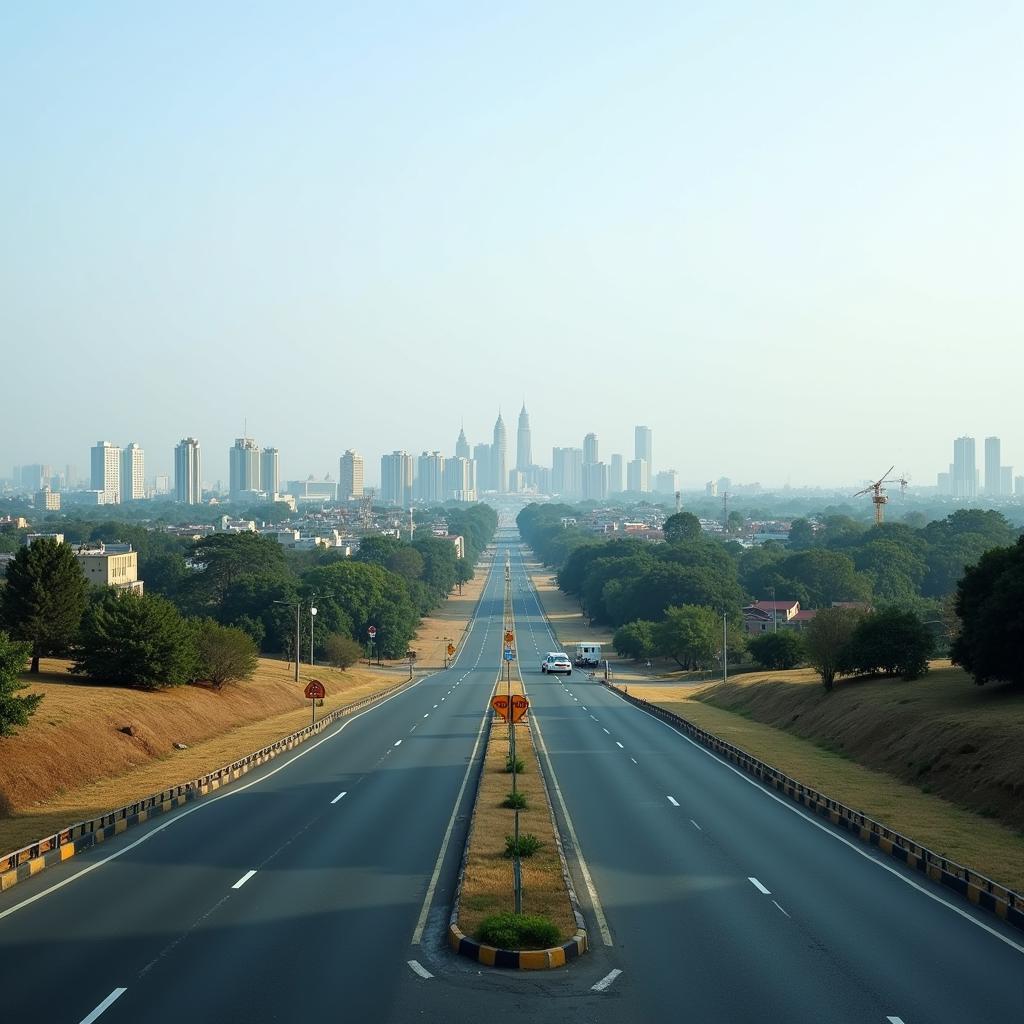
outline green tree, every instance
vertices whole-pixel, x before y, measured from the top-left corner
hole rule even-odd
[[[458,558],[456,564],[456,581],[459,587],[461,596],[463,585],[473,579],[474,575],[474,568],[467,558]]]
[[[72,672],[85,675],[97,681],[150,690],[187,683],[196,676],[197,656],[195,631],[168,600],[158,596],[139,595],[130,591],[108,590],[89,606],[82,620],[79,645],[75,652]]]
[[[783,629],[782,631],[765,633],[751,638],[748,642],[748,649],[758,663],[768,669],[775,670],[795,668],[805,657],[804,644],[800,634],[790,629]]]
[[[655,652],[655,631],[658,624],[648,621],[636,620],[620,627],[615,631],[612,642],[614,648],[619,655],[637,660],[651,657]]]
[[[27,688],[27,684],[21,682],[20,676],[24,671],[30,656],[31,647],[28,643],[12,641],[5,632],[0,632],[0,737],[15,735],[15,727],[26,725],[42,699],[42,694],[17,695],[19,691]]]
[[[817,547],[789,555],[774,568],[778,578],[770,584],[776,588],[779,600],[792,597],[804,601],[812,607],[825,608],[838,601],[867,601],[871,595],[870,581],[856,570],[852,559],[844,553]]]
[[[14,638],[31,642],[31,672],[38,673],[40,656],[64,652],[75,639],[86,603],[87,581],[72,546],[50,539],[40,539],[20,549],[7,567],[6,585],[0,592],[0,617]]]
[[[705,668],[713,661],[720,644],[722,623],[717,613],[711,608],[692,605],[679,606],[666,609],[664,621],[656,627],[656,649],[659,654],[672,658],[682,669],[693,670]]]
[[[424,570],[424,558],[413,546],[405,545],[392,553],[388,558],[385,564],[385,568],[406,580],[408,584],[422,577]]]
[[[688,512],[678,512],[668,517],[663,524],[663,532],[665,541],[670,544],[682,541],[691,541],[701,538],[702,532],[700,521],[698,517]]]
[[[276,541],[254,533],[245,532],[233,534],[213,534],[202,539],[193,546],[192,558],[203,568],[189,575],[186,590],[187,607],[198,613],[211,610],[219,615],[223,610],[233,586],[242,578],[256,576],[265,579],[286,580],[289,576],[282,548]]]
[[[251,678],[258,666],[257,647],[251,636],[241,629],[224,626],[211,619],[203,619],[194,624],[194,637],[197,656],[193,679],[208,682],[219,688],[229,681]]]
[[[360,644],[348,636],[336,633],[329,636],[324,645],[325,655],[329,664],[336,668],[343,670],[358,662],[362,652]]]
[[[789,548],[795,550],[806,550],[814,544],[815,537],[813,525],[806,519],[800,518],[792,521],[787,542]]]
[[[992,681],[1005,681],[1017,686],[1024,686],[1024,560],[1024,537],[1014,545],[991,550],[982,556],[976,566],[967,568],[957,587],[955,609],[962,625],[951,649],[952,660],[972,674],[977,686]]]
[[[848,667],[850,642],[862,614],[854,610],[841,608],[831,608],[818,611],[804,631],[804,643],[809,663],[817,670],[827,691],[832,690],[836,676],[846,671]]]
[[[847,659],[850,670],[865,673],[883,672],[887,675],[899,675],[908,680],[915,679],[928,672],[928,660],[934,645],[933,634],[912,611],[888,608],[864,616],[857,625],[850,641]]]

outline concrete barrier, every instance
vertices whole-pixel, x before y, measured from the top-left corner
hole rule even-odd
[[[919,844],[881,823],[803,784],[746,752],[666,709],[624,692],[609,684],[605,684],[622,699],[663,721],[767,785],[771,786],[814,813],[845,829],[855,837],[966,898],[973,904],[992,913],[1018,928],[1024,930],[1024,896]]]

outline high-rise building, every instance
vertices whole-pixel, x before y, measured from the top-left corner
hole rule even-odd
[[[977,497],[977,471],[975,463],[975,438],[966,436],[962,436],[954,440],[954,456],[952,472],[953,494],[955,498],[972,500]]]
[[[583,466],[595,464],[599,461],[599,448],[597,435],[592,432],[586,435],[583,442]]]
[[[655,477],[653,489],[656,493],[669,495],[673,495],[678,489],[677,476],[677,472],[673,469],[658,472]],[[721,480],[718,485],[721,486]]]
[[[121,448],[108,441],[99,441],[91,450],[91,490],[100,493],[99,502],[105,504],[116,504],[121,502]]]
[[[424,451],[418,458],[415,486],[415,495],[418,500],[430,503],[444,502],[444,471],[445,459],[439,451],[428,452]]]
[[[479,493],[497,490],[494,482],[493,459],[493,452],[491,444],[479,443],[473,447],[473,458],[476,464],[476,486]]]
[[[507,493],[509,484],[508,473],[509,468],[508,459],[507,432],[500,411],[494,427],[493,436],[492,461],[494,480],[494,489],[499,493]]]
[[[609,471],[609,494],[621,493],[623,490],[623,455],[616,453],[611,455]]]
[[[583,453],[581,448],[555,447],[552,452],[552,476],[551,485],[552,493],[567,498],[578,497],[582,495],[583,487]]]
[[[339,477],[338,500],[343,502],[353,498],[361,497],[364,492],[364,462],[362,456],[353,450],[346,450],[339,460]]]
[[[1024,496],[1024,476],[1016,476],[1014,479],[1014,492],[1015,496],[1020,497]]]
[[[1009,466],[1000,466],[1000,495],[1006,497],[1011,496],[1013,492],[1013,467]]]
[[[608,496],[608,466],[602,462],[594,462],[588,463],[584,462],[582,466],[582,498],[598,501],[605,501]]]
[[[264,490],[271,499],[281,491],[280,482],[279,457],[279,449],[272,447],[264,447],[261,452],[260,459],[259,489]]]
[[[531,431],[529,417],[524,402],[519,415],[517,437],[517,454],[516,469],[525,473],[532,466]]]
[[[381,459],[381,499],[384,504],[402,507],[406,507],[411,503],[413,479],[413,460],[411,455],[403,450],[396,450],[391,453],[383,455]]]
[[[154,484],[153,493],[156,495],[167,495],[170,491],[170,478],[168,474],[157,474],[154,478]]]
[[[50,483],[51,467],[46,465],[38,464],[16,467],[13,476],[16,485],[19,485],[25,489],[33,492],[38,491]]]
[[[120,486],[122,502],[145,499],[144,451],[137,443],[133,442],[121,451],[121,482]]]
[[[464,428],[460,426],[460,432],[455,447],[455,457],[469,459],[472,457],[470,447],[464,431]]]
[[[986,496],[998,496],[1001,491],[1001,443],[999,437],[991,436],[985,439],[984,448],[985,471],[984,488]]]
[[[645,493],[650,491],[649,465],[646,460],[639,458],[631,461],[626,466],[627,472],[626,491],[634,493]]]
[[[937,491],[939,495],[947,496],[952,494],[952,471],[948,472],[941,472],[937,474]]]
[[[180,503],[189,504],[199,504],[201,500],[201,455],[199,441],[192,437],[181,439],[175,450],[175,500]]]
[[[236,438],[233,446],[229,451],[229,496],[234,500],[244,491],[261,491],[260,468],[260,449],[255,440],[248,437]]]
[[[456,456],[444,460],[444,499],[449,500],[470,502],[476,500],[476,493],[474,475],[474,463],[472,459]]]
[[[652,433],[651,429],[645,426],[635,426],[635,460],[644,460],[646,463],[648,475],[653,467],[652,448]]]

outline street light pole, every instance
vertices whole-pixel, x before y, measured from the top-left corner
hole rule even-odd
[[[317,614],[317,609],[312,602],[316,599],[314,594],[310,607],[311,624],[310,641],[310,666],[313,667],[314,661],[314,629],[315,617]]]

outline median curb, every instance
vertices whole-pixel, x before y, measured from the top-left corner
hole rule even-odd
[[[307,726],[204,776],[151,795],[95,818],[79,822],[0,858],[0,893],[48,868],[65,861],[123,832],[128,828],[206,796],[323,732],[339,719],[408,687],[419,680],[406,680],[330,712],[313,725]]]
[[[540,970],[560,968],[587,951],[587,936],[585,931],[578,931],[571,939],[559,946],[541,950],[506,950],[482,944],[465,935],[455,923],[449,923],[448,944],[454,952],[487,966],[527,970]]]
[[[801,783],[743,750],[662,707],[626,693],[612,684],[602,683],[623,700],[669,725],[766,785],[771,786],[815,814],[844,829],[854,837],[926,876],[932,881],[957,893],[973,905],[990,912],[1015,927],[1024,931],[1024,896],[968,868],[940,855],[877,821]]]

